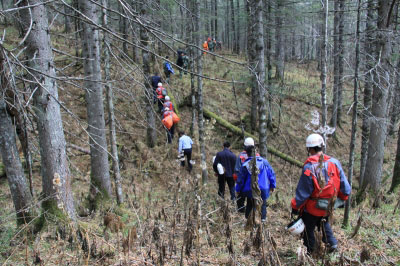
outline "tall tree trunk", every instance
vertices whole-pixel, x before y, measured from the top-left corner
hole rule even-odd
[[[344,35],[344,22],[345,0],[339,0],[339,15],[338,34],[337,38],[338,38],[338,64],[338,76],[337,99],[337,124],[340,125],[341,121],[342,112],[343,106],[342,108],[343,96],[343,86],[344,64],[344,54],[345,50],[343,37]]]
[[[140,27],[140,34],[141,44],[144,48],[142,51],[142,56],[143,70],[145,89],[146,92],[144,102],[146,110],[147,128],[147,134],[146,136],[147,146],[151,148],[155,147],[157,139],[156,127],[152,101],[153,101],[153,89],[150,83],[150,54],[146,50],[149,44],[149,38],[147,30],[145,27]],[[141,16],[146,16],[146,10],[144,6],[142,6],[141,11]]]
[[[17,219],[17,224],[21,224],[28,223],[33,217],[31,209],[29,207],[32,203],[32,197],[27,180],[26,180],[20,159],[16,141],[15,131],[11,121],[11,119],[7,112],[6,103],[4,96],[5,96],[8,85],[4,64],[3,51],[0,51],[0,79],[1,83],[0,92],[0,151],[9,185],[13,202],[15,208]]]
[[[250,129],[252,134],[256,130],[257,122],[257,113],[258,99],[257,80],[254,74],[255,69],[253,69],[255,58],[255,52],[256,44],[254,36],[255,31],[254,28],[254,12],[255,12],[254,8],[253,1],[246,2],[247,22],[247,43],[248,61],[250,68],[251,81],[250,82],[252,99],[251,102],[250,125],[251,129]]]
[[[322,29],[322,38],[321,61],[321,96],[322,118],[322,127],[325,128],[327,123],[327,112],[326,95],[326,91],[327,69],[327,52],[328,46],[327,48],[328,35],[327,31],[328,27],[328,0],[326,0],[322,3],[323,21],[323,25],[321,25]],[[325,139],[325,132],[323,135]]]
[[[398,134],[397,151],[396,156],[395,165],[394,167],[392,181],[391,186],[389,192],[395,192],[396,190],[400,185],[400,129],[399,127]]]
[[[232,41],[233,39],[233,52],[237,54],[238,54],[237,47],[237,41],[235,17],[234,2],[234,0],[230,0],[230,4],[231,12],[230,17],[231,15],[231,25],[233,36]]]
[[[110,141],[112,160],[112,165],[113,173],[115,181],[115,186],[117,199],[117,203],[120,204],[124,202],[122,187],[121,176],[120,172],[118,154],[116,134],[115,125],[115,119],[113,101],[113,91],[111,83],[110,72],[110,58],[109,45],[110,45],[108,33],[104,32],[103,35],[103,40],[104,48],[103,46],[104,57],[104,61],[105,69],[104,69],[106,84],[107,105],[108,111],[109,123]],[[107,0],[102,0],[102,19],[103,27],[107,27],[108,22],[107,19],[107,9],[108,5]]]
[[[240,19],[240,0],[236,0],[236,38],[237,50],[237,54],[240,54],[240,35],[240,26],[241,28]]]
[[[44,5],[39,5],[43,1],[37,0],[27,1],[25,0],[20,2],[19,6],[24,6],[31,5],[36,7],[21,10],[22,22],[26,32],[33,19],[33,26],[26,40],[27,47],[26,54],[28,58],[28,63],[30,67],[33,81],[38,83],[35,86],[34,101],[39,134],[39,141],[41,160],[41,164],[43,195],[47,200],[43,202],[44,209],[55,214],[61,211],[65,212],[68,217],[72,219],[76,218],[73,198],[71,188],[71,177],[66,154],[66,143],[64,135],[60,106],[58,99],[58,91],[57,84],[54,78],[56,75],[54,64],[48,24],[47,11]]]
[[[196,118],[196,110],[197,112],[196,103],[196,94],[195,81],[195,77],[193,73],[195,73],[195,63],[193,59],[197,54],[197,53],[196,49],[192,46],[190,46],[189,51],[189,56],[191,61],[190,64],[191,73],[190,73],[191,95],[192,111],[190,131],[190,135],[193,137],[195,132]],[[198,32],[194,32],[195,27],[194,16],[192,15],[195,11],[194,9],[193,2],[190,0],[186,0],[186,5],[188,9],[187,14],[188,27],[188,31],[190,38],[190,43],[194,44],[195,43],[196,43],[195,39],[195,35],[196,35],[200,34]]]
[[[88,125],[88,129],[90,141],[91,163],[91,184],[90,188],[92,204],[92,208],[96,209],[100,202],[96,199],[107,199],[111,197],[111,186],[105,130],[105,126],[103,100],[103,91],[101,70],[99,30],[94,25],[87,23],[82,23],[83,30],[82,43],[83,48],[82,55],[85,58],[84,63],[85,83]],[[99,9],[97,5],[91,1],[79,0],[79,3],[82,13],[95,24],[99,24]],[[97,4],[102,3],[97,0]]]
[[[392,107],[390,113],[390,121],[389,125],[388,134],[391,136],[393,136],[395,132],[395,129],[399,127],[398,126],[400,114],[400,73],[399,75],[400,67],[400,59],[397,64],[396,70],[395,87],[393,91],[393,100]]]
[[[338,39],[339,25],[340,16],[339,7],[339,1],[337,0],[338,1],[334,1],[334,14],[333,37],[333,74],[334,78],[333,87],[333,95],[332,114],[330,122],[330,125],[334,128],[336,128],[337,124],[338,97],[338,90],[341,77],[339,75],[339,70],[338,59],[340,55]]]
[[[275,37],[276,41],[275,46],[275,65],[276,69],[275,76],[276,80],[283,82],[284,78],[284,48],[282,28],[283,18],[282,10],[284,5],[284,0],[276,0],[277,6],[276,4],[275,17]]]
[[[202,72],[202,53],[200,49],[197,49],[196,58],[197,56],[197,72],[198,76],[197,81],[197,86],[198,84],[197,91],[198,121],[199,138],[201,158],[202,182],[203,184],[207,183],[208,179],[207,165],[206,161],[205,138],[204,140],[205,132],[204,126],[203,107],[203,91],[202,76],[201,78]],[[198,33],[200,32],[200,0],[195,0],[195,10],[194,15],[195,13],[194,21],[195,27],[194,32],[195,30],[195,44],[200,48],[202,44]]]
[[[218,33],[219,35],[218,28],[218,0],[213,0],[214,2],[214,35],[217,41],[218,39],[219,41],[219,38]]]
[[[71,11],[69,7],[66,5],[64,5],[64,32],[66,33],[70,33],[71,31],[71,19],[70,15]]]
[[[376,46],[376,50],[379,55],[379,62],[376,69],[377,81],[378,81],[377,85],[373,87],[372,108],[372,115],[371,128],[368,149],[368,156],[363,183],[361,187],[363,192],[365,190],[368,183],[376,194],[379,190],[381,185],[382,168],[386,135],[387,127],[387,103],[391,81],[391,75],[390,62],[391,40],[390,36],[391,32],[389,15],[390,11],[391,3],[385,0],[379,0],[378,5],[378,28]]]
[[[262,0],[254,0],[254,8],[255,12],[254,17],[254,37],[256,45],[255,46],[255,64],[253,67],[255,70],[255,75],[257,75],[257,88],[259,96],[258,99],[259,129],[259,139],[260,155],[265,158],[267,157],[267,127],[266,123],[267,121],[266,114],[267,108],[266,99],[265,76],[264,44],[263,14],[262,8],[263,6]]]
[[[348,176],[348,180],[351,187],[352,183],[352,180],[354,164],[354,158],[356,141],[357,127],[357,120],[358,100],[359,68],[360,59],[359,58],[360,50],[359,46],[360,34],[361,0],[358,0],[357,16],[356,33],[355,61],[354,79],[353,100],[352,128],[351,136],[350,149],[349,159]],[[343,223],[343,227],[347,227],[349,223],[350,206],[351,200],[351,194],[345,204],[345,209]]]
[[[366,62],[365,66],[366,78],[364,89],[362,120],[361,145],[360,172],[359,184],[361,185],[363,183],[368,153],[368,148],[370,133],[370,129],[372,117],[371,116],[372,94],[372,87],[374,83],[374,73],[372,70],[375,64],[376,54],[374,44],[376,40],[375,35],[376,23],[374,18],[375,16],[375,6],[373,1],[367,1],[368,6],[367,7],[366,32],[365,41],[364,47],[366,56],[365,60]]]
[[[232,46],[231,47],[230,29],[230,25],[229,21],[230,17],[229,5],[230,1],[226,1],[226,5],[225,14],[226,14],[225,19],[225,38],[226,36],[225,43],[225,47],[230,50]]]

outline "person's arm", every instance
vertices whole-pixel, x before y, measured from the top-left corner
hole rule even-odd
[[[178,153],[181,153],[182,151],[183,146],[183,142],[181,138],[179,140],[178,149]]]
[[[216,157],[213,163],[213,169],[215,173],[218,173],[218,169],[217,166],[220,160],[219,151],[216,155]]]
[[[273,169],[270,165],[267,160],[264,160],[264,164],[266,168],[267,166],[267,175],[269,180],[270,186],[270,190],[273,191],[276,187],[276,175]]]
[[[335,163],[338,169],[340,177],[340,189],[338,193],[338,197],[343,200],[347,200],[351,192],[351,187],[343,170],[341,165],[339,161],[337,160]]]
[[[292,209],[297,210],[301,209],[311,195],[314,189],[311,173],[311,172],[306,165],[303,169],[303,171],[298,183],[296,190],[296,194],[294,199],[293,197],[291,204],[292,206]]]

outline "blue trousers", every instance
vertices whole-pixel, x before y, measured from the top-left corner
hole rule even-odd
[[[252,209],[253,209],[253,198],[251,197],[247,197],[247,201],[245,213],[245,217],[248,218]],[[266,219],[267,209],[267,200],[265,199],[262,204],[261,209],[261,219]]]
[[[306,212],[304,212],[302,216],[303,221],[305,225],[305,230],[303,233],[303,240],[308,252],[311,253],[314,251],[316,241],[314,231],[316,226],[320,230],[322,229],[323,236],[322,241],[332,246],[337,245],[337,241],[333,234],[331,227],[328,221],[328,217],[321,217],[312,215]],[[320,227],[323,223],[323,228]],[[324,222],[321,220],[324,219]]]

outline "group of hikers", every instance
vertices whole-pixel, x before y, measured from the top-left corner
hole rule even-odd
[[[343,206],[351,192],[351,187],[348,182],[341,165],[338,160],[323,153],[325,142],[322,136],[318,134],[310,134],[306,140],[306,148],[309,156],[305,162],[302,171],[296,190],[295,196],[291,202],[292,211],[291,218],[298,216],[297,221],[301,221],[303,227],[301,231],[304,243],[309,254],[315,250],[316,241],[314,233],[315,228],[321,231],[323,236],[322,240],[330,253],[338,249],[338,241],[334,236],[329,222],[329,218],[335,208]],[[243,151],[237,156],[230,150],[230,144],[227,140],[223,145],[223,149],[214,156],[213,169],[218,178],[218,195],[223,199],[225,192],[225,184],[228,185],[231,200],[237,203],[237,210],[247,218],[255,208],[252,192],[252,185],[251,180],[255,147],[254,138],[245,138]],[[151,82],[154,89],[154,101],[158,101],[158,108],[162,116],[162,121],[167,130],[167,142],[171,143],[174,136],[175,124],[179,122],[179,118],[175,113],[174,107],[166,90],[163,86],[161,77],[156,73],[151,78]],[[255,164],[258,170],[258,183],[262,200],[261,211],[261,222],[265,222],[267,215],[267,200],[276,187],[276,174],[266,158],[262,158],[259,154],[255,154]],[[187,162],[189,172],[191,172],[194,163],[191,159],[193,140],[183,131],[179,131],[178,157],[181,162],[181,166],[185,167],[185,157]],[[178,50],[177,64],[180,68],[180,78],[183,71],[186,75],[189,64],[189,59],[184,51]],[[218,46],[217,42],[209,37],[203,44],[204,50],[213,52]],[[169,83],[170,74],[175,74],[167,56],[164,64],[164,71],[167,83]]]
[[[309,255],[315,250],[316,242],[314,231],[316,227],[321,231],[323,236],[322,240],[330,253],[338,249],[338,241],[334,236],[329,222],[329,218],[336,207],[343,207],[351,192],[351,188],[340,163],[338,160],[323,153],[325,142],[322,136],[318,134],[310,134],[306,140],[306,147],[309,156],[305,162],[296,190],[295,196],[291,202],[292,212],[291,217],[298,216],[297,220],[301,219],[305,229],[302,233],[303,241]],[[244,150],[237,156],[231,151],[229,142],[223,143],[223,150],[217,153],[214,158],[213,169],[218,177],[218,195],[224,199],[225,182],[228,186],[231,200],[236,202],[238,212],[243,213],[247,219],[254,208],[251,179],[252,171],[252,162],[254,155],[255,144],[253,139],[249,137],[244,140]],[[268,160],[256,153],[255,158],[258,171],[258,183],[261,194],[262,203],[261,208],[261,221],[265,223],[267,212],[267,200],[276,187],[276,175]]]
[[[203,46],[203,50],[210,51],[210,52],[214,52],[222,49],[222,42],[214,40],[216,39],[214,38],[208,37],[206,41],[204,41]],[[202,52],[205,54],[206,54],[206,52]]]

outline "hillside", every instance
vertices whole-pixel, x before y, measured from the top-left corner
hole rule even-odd
[[[211,160],[226,139],[230,141],[236,155],[242,150],[242,138],[219,125],[212,119],[206,121],[207,164],[209,179],[207,185],[201,186],[200,155],[196,132],[193,161],[197,162],[191,175],[178,165],[177,156],[177,136],[171,145],[166,144],[166,133],[157,119],[158,141],[156,148],[150,149],[145,145],[146,128],[141,77],[134,71],[127,71],[141,65],[125,65],[114,58],[112,68],[117,124],[118,144],[126,203],[122,206],[116,206],[115,198],[96,212],[88,212],[85,201],[89,190],[90,172],[90,159],[89,155],[70,146],[67,151],[73,177],[72,186],[79,216],[78,230],[66,221],[51,222],[53,217],[47,217],[49,223],[41,232],[33,232],[16,227],[10,192],[5,178],[0,179],[0,246],[0,262],[4,265],[194,265],[198,262],[202,265],[257,265],[264,255],[267,264],[295,265],[302,261],[311,265],[375,265],[400,265],[400,222],[394,208],[398,200],[396,195],[384,195],[381,209],[372,209],[372,202],[367,201],[351,210],[351,227],[341,230],[343,209],[335,211],[333,228],[340,245],[339,252],[314,258],[304,258],[301,240],[287,233],[284,228],[290,219],[290,200],[294,193],[301,169],[270,154],[267,158],[277,174],[277,189],[269,199],[268,216],[261,239],[262,248],[258,250],[250,240],[255,232],[245,231],[245,218],[235,211],[235,207],[231,202],[221,200],[217,195],[217,183],[212,168]],[[281,88],[275,84],[271,85],[273,120],[273,130],[268,132],[268,145],[303,162],[307,155],[304,145],[306,136],[311,133],[304,127],[312,120],[312,112],[318,109],[320,82],[315,62],[307,64],[286,63],[286,84]],[[250,90],[245,84],[249,77],[247,69],[220,59],[212,60],[210,56],[205,56],[204,73],[207,77],[238,81],[236,88],[238,106],[236,106],[231,84],[204,79],[204,107],[235,125],[240,125],[239,112],[248,131],[250,103]],[[67,66],[63,71],[68,72],[72,82],[60,82],[60,101],[65,104],[63,119],[67,142],[88,151],[88,142],[84,91],[79,87],[83,73],[82,65],[67,63],[60,54],[55,58],[59,67]],[[336,138],[329,138],[327,153],[338,158],[347,172],[351,124],[351,112],[345,112],[342,125],[336,132]],[[167,89],[177,104],[182,103],[190,93],[190,76],[185,74],[181,80],[176,73]],[[388,138],[385,153],[383,185],[384,192],[388,190],[395,157],[395,139]],[[35,198],[40,205],[41,180],[38,149],[34,153],[34,178]],[[181,119],[179,129],[189,131],[191,120],[191,108],[184,104],[179,108]],[[346,84],[344,109],[350,110],[352,89],[350,84]],[[224,56],[245,63],[245,57],[232,55],[224,50]],[[361,214],[363,218],[358,234],[350,238]],[[57,48],[68,50],[69,44],[65,43]],[[356,161],[355,178],[360,169]]]

